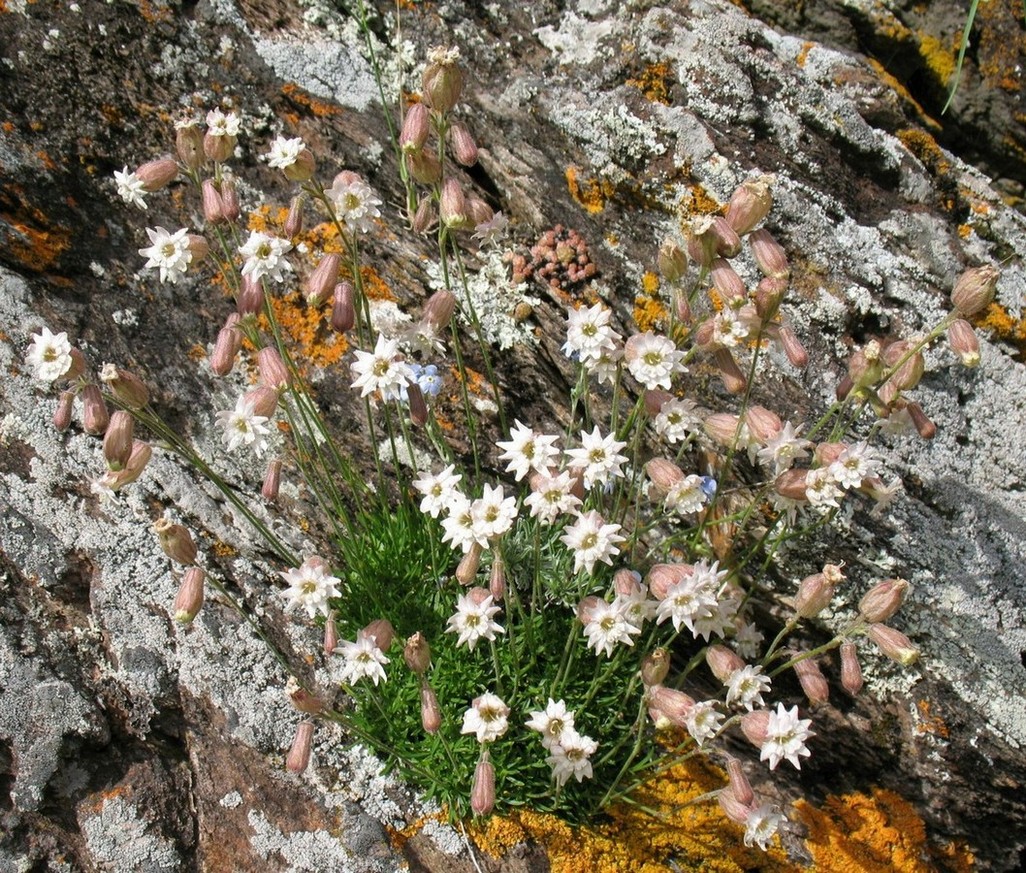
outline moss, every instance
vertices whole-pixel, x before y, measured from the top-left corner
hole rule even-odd
[[[928,842],[924,824],[911,804],[893,792],[874,787],[871,794],[855,793],[830,797],[819,810],[803,800],[796,804],[797,815],[808,830],[806,845],[812,856],[816,873],[927,873],[938,869],[943,863],[943,869],[964,873],[973,869],[974,857],[965,847],[950,843],[937,847]]]

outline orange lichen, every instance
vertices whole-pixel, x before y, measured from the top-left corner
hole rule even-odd
[[[348,345],[345,337],[329,329],[325,322],[323,310],[306,304],[303,295],[296,290],[283,296],[272,296],[270,300],[278,325],[286,337],[297,365],[302,369],[307,365],[326,367],[338,362],[347,351]],[[261,328],[268,330],[265,317],[261,315]]]
[[[607,180],[593,177],[579,179],[579,168],[572,165],[566,168],[565,174],[569,192],[573,199],[582,206],[590,213],[599,213],[604,209],[607,202],[613,195],[615,191],[614,185]]]
[[[212,550],[215,555],[220,558],[230,558],[239,554],[238,549],[220,540],[217,540],[213,543]]]
[[[943,719],[931,712],[930,702],[926,700],[921,700],[917,702],[918,718],[918,723],[916,727],[917,733],[922,734],[928,734],[943,738],[949,737],[949,730]]]
[[[148,0],[141,0],[138,4],[138,10],[142,18],[150,24],[155,24],[172,20],[173,15],[171,10],[168,6],[160,5],[156,5]]]
[[[977,8],[977,21],[979,36],[976,52],[979,71],[988,85],[1013,93],[1021,89],[1021,72],[1019,59],[1021,51],[1021,40],[1020,31],[1022,11],[1020,3],[981,3]]]
[[[642,278],[642,293],[635,297],[633,315],[638,328],[642,332],[664,328],[670,314],[664,302],[659,298],[659,278],[654,272],[646,272]]]
[[[807,61],[809,54],[814,47],[816,47],[817,43],[809,41],[804,41],[796,58],[796,62],[799,67],[804,67]]]
[[[1016,318],[998,303],[991,303],[986,310],[974,317],[973,321],[976,326],[982,330],[988,331],[995,337],[1016,347],[1019,353],[1020,358],[1026,357],[1026,317]]]
[[[282,94],[295,103],[305,107],[315,116],[321,118],[339,114],[343,110],[339,106],[317,99],[302,89],[297,84],[289,82],[282,86]]]
[[[722,204],[714,197],[700,184],[696,182],[686,186],[679,208],[681,219],[689,219],[696,216],[716,213],[721,210]]]
[[[641,74],[636,78],[631,78],[626,81],[628,85],[638,88],[648,100],[670,106],[670,88],[673,78],[673,68],[668,62],[660,62],[647,65]]]
[[[927,132],[919,128],[903,128],[896,133],[897,137],[913,155],[919,159],[931,172],[937,175],[947,175],[951,170],[951,164],[933,137]]]
[[[27,205],[21,191],[13,186],[0,194],[0,218],[11,227],[12,231],[7,241],[8,251],[21,266],[34,272],[43,272],[53,267],[62,253],[71,246],[71,230],[62,226],[51,223],[42,211]]]
[[[973,869],[973,857],[966,847],[951,843],[935,847],[928,842],[924,824],[911,804],[893,792],[873,787],[871,795],[855,793],[827,798],[822,808],[817,809],[803,800],[796,804],[797,814],[808,830],[806,845],[812,856],[816,873],[925,873],[937,869],[937,863],[943,858],[944,869],[964,873]]]
[[[187,357],[193,361],[199,361],[204,359],[207,355],[206,349],[202,344],[196,343],[187,350]]]
[[[965,239],[972,235],[974,229],[972,225],[963,223],[958,225],[957,232],[960,238]]]

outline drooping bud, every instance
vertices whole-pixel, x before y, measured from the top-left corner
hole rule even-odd
[[[890,378],[889,383],[893,383],[900,391],[911,390],[919,383],[925,370],[925,363],[922,353],[917,351],[901,364]],[[902,340],[891,343],[884,348],[882,355],[883,363],[889,368],[895,367],[913,347],[912,343],[906,340]]]
[[[294,678],[290,678],[286,686],[285,690],[293,707],[298,711],[311,715],[320,715],[327,709],[324,703],[319,697],[300,685]]]
[[[174,618],[178,623],[187,624],[192,622],[202,607],[204,600],[204,591],[205,573],[200,567],[190,567],[184,575],[174,602],[173,609]]]
[[[304,147],[296,156],[295,160],[290,164],[283,168],[283,173],[288,180],[295,182],[305,182],[311,179],[316,171],[316,160],[313,154],[309,149]]]
[[[495,553],[491,567],[489,577],[489,590],[495,604],[503,601],[505,597],[507,589],[505,566],[504,560],[498,552]]]
[[[807,491],[806,478],[809,470],[793,468],[779,474],[774,483],[774,490],[783,497],[792,500],[807,501]]]
[[[432,294],[425,305],[422,320],[429,325],[437,332],[447,328],[456,309],[457,299],[451,292],[445,289],[441,289]]]
[[[283,390],[291,384],[291,378],[287,367],[276,347],[272,346],[265,346],[257,352],[256,357],[261,383],[267,387],[279,391]]]
[[[113,491],[117,491],[121,488],[137,480],[145,468],[152,455],[152,449],[148,443],[136,439],[133,443],[132,453],[123,469],[113,474],[108,474],[108,484]]]
[[[753,405],[745,412],[745,421],[751,436],[761,444],[767,443],[781,433],[784,424],[779,417],[770,410],[760,405]]]
[[[72,418],[74,401],[76,396],[75,392],[66,390],[61,393],[53,417],[53,424],[56,430],[63,432],[70,426]]]
[[[741,761],[733,756],[729,756],[726,767],[731,791],[738,802],[746,806],[751,805],[754,800],[754,791],[744,771]]]
[[[134,442],[133,434],[134,430],[134,420],[130,412],[123,410],[117,410],[111,414],[110,422],[103,439],[103,452],[108,469],[116,472],[124,468],[131,454]]]
[[[469,220],[466,209],[466,200],[459,182],[453,178],[447,178],[443,184],[439,204],[439,212],[442,223],[447,227],[456,229],[468,226]]]
[[[464,124],[457,122],[451,125],[448,132],[449,139],[454,159],[463,166],[468,167],[473,166],[478,160],[478,148],[469,130]]]
[[[645,471],[651,482],[651,487],[649,493],[650,497],[661,499],[667,495],[673,487],[683,481],[685,477],[684,473],[670,460],[656,457],[645,464]]]
[[[731,785],[729,785],[719,792],[717,799],[720,808],[729,819],[739,825],[746,825],[752,810],[751,805],[743,802],[737,798]]]
[[[280,458],[274,458],[269,461],[262,484],[261,493],[262,498],[268,502],[273,502],[277,500],[280,488],[281,474],[283,463]]]
[[[408,638],[404,647],[403,654],[404,660],[408,668],[417,675],[423,675],[430,666],[431,656],[429,643],[422,633],[418,631]]]
[[[747,290],[742,279],[726,260],[722,258],[717,258],[712,261],[710,272],[710,279],[713,287],[728,306],[733,301],[745,301],[747,297]]]
[[[900,578],[895,578],[882,581],[869,590],[862,598],[859,603],[859,613],[864,620],[870,623],[878,623],[885,622],[895,614],[901,606],[910,587],[907,580]]]
[[[792,328],[784,323],[776,327],[776,337],[790,363],[795,367],[804,368],[808,363],[808,353]]]
[[[695,705],[695,700],[683,692],[660,685],[649,686],[647,693],[650,708],[657,711],[661,716],[660,720],[664,719],[674,726],[686,729],[688,716]],[[657,723],[657,727],[663,727],[667,726]]]
[[[703,425],[704,432],[712,441],[723,447],[730,447],[737,439],[738,427],[740,423],[739,416],[729,413],[713,413],[705,418]]]
[[[669,392],[662,389],[647,389],[643,395],[645,414],[653,418],[659,414],[664,404],[674,399],[674,395]]]
[[[264,308],[264,291],[260,280],[255,278],[250,274],[242,278],[236,300],[237,313],[241,317],[259,314]]]
[[[68,369],[60,378],[69,383],[73,382],[79,378],[87,369],[87,360],[84,354],[77,348],[73,347],[70,349],[71,363]]]
[[[613,582],[613,587],[616,595],[623,597],[633,597],[642,593],[641,582],[641,575],[636,571],[625,568],[621,568],[614,573]]]
[[[726,684],[732,675],[746,666],[744,660],[734,651],[727,646],[716,644],[708,647],[705,654],[706,663],[713,675],[722,683]]]
[[[589,625],[594,619],[594,611],[603,603],[602,599],[595,595],[589,595],[582,599],[578,604],[576,608],[576,614],[579,621],[585,626]]]
[[[100,379],[107,387],[119,402],[129,409],[139,409],[146,406],[149,401],[149,391],[146,385],[139,377],[132,373],[108,363],[101,368]]]
[[[767,710],[754,710],[744,714],[741,719],[740,725],[743,733],[750,743],[759,748],[763,746],[768,738],[768,727],[771,713]]]
[[[783,278],[775,278],[765,277],[759,282],[753,295],[756,311],[762,321],[766,322],[775,317],[784,298],[788,287],[788,281]]]
[[[494,808],[495,802],[495,770],[488,757],[487,751],[483,751],[481,758],[476,766],[474,780],[471,793],[471,809],[475,816],[482,816],[490,814]]]
[[[803,618],[813,618],[829,606],[838,585],[844,578],[840,565],[826,564],[822,572],[808,576],[800,583],[794,604],[796,613]]]
[[[205,237],[199,234],[191,233],[187,235],[187,248],[191,255],[192,259],[191,264],[199,264],[206,258],[209,253],[210,247],[209,243]]]
[[[310,761],[312,746],[312,741],[315,725],[311,719],[299,723],[291,748],[286,758],[286,767],[291,773],[299,774],[305,771]]]
[[[750,233],[749,242],[756,265],[765,277],[776,279],[786,279],[791,275],[788,261],[785,251],[770,233],[763,228]]]
[[[368,638],[373,640],[376,647],[382,652],[387,652],[391,645],[395,635],[394,626],[386,619],[381,618],[373,621],[364,628],[360,633],[364,638]]]
[[[714,215],[711,229],[715,242],[715,253],[724,258],[733,258],[740,252],[742,244],[739,235],[723,217]]]
[[[352,284],[346,280],[335,285],[333,296],[331,319],[331,325],[333,329],[341,333],[346,333],[354,327],[356,318],[355,305],[355,290]]]
[[[820,442],[815,445],[814,450],[814,456],[819,466],[828,466],[838,460],[850,447],[846,442]]]
[[[437,220],[437,216],[435,212],[433,202],[429,197],[425,197],[418,204],[411,221],[411,228],[417,233],[425,233],[434,225]]]
[[[647,689],[661,684],[668,674],[671,663],[670,655],[667,649],[659,647],[642,659],[640,670],[642,681]]]
[[[952,291],[951,298],[954,309],[962,316],[970,316],[982,310],[989,305],[995,296],[996,286],[1000,273],[998,269],[991,265],[984,265],[979,267],[967,269],[958,279]]]
[[[739,394],[745,391],[747,384],[747,379],[738,366],[729,349],[720,347],[713,352],[713,361],[718,371],[722,383],[726,391],[731,394]]]
[[[494,213],[491,207],[484,201],[479,198],[472,196],[466,197],[465,207],[468,218],[468,224],[475,228],[483,224],[486,225],[494,218]]]
[[[153,529],[157,533],[160,546],[166,555],[173,560],[184,565],[194,564],[197,556],[197,548],[189,530],[180,524],[174,523],[166,518],[159,518],[153,525]]]
[[[279,391],[266,386],[259,386],[245,393],[244,398],[247,403],[251,404],[253,414],[270,418],[275,414],[279,399]]]
[[[94,384],[89,384],[83,387],[81,395],[83,406],[83,429],[88,433],[95,436],[103,435],[109,423],[109,414],[105,402],[98,386]]]
[[[660,247],[657,257],[657,268],[664,279],[671,284],[676,284],[682,279],[688,269],[688,260],[687,253],[673,240],[667,237]]]
[[[426,143],[430,130],[430,113],[427,106],[419,102],[411,105],[408,109],[402,125],[399,141],[400,148],[404,152],[415,152],[421,150]]]
[[[227,221],[232,222],[236,221],[239,217],[241,210],[239,202],[236,183],[234,177],[226,174],[222,178],[220,193],[221,193],[223,215]]]
[[[418,427],[424,426],[428,419],[428,408],[421,388],[416,382],[412,382],[406,387],[408,408],[411,422]]]
[[[292,240],[302,232],[303,224],[303,217],[304,197],[300,194],[292,198],[287,216],[283,226],[283,232],[285,237]]]
[[[857,654],[857,647],[852,641],[846,641],[840,645],[841,671],[841,685],[851,696],[857,696],[863,685],[863,677]]]
[[[192,122],[176,124],[176,150],[180,160],[189,170],[196,171],[203,165],[205,157],[203,150],[203,136],[196,124]]]
[[[971,324],[963,319],[958,319],[949,326],[947,334],[950,348],[960,359],[963,365],[970,368],[977,366],[980,362],[980,347],[978,338]]]
[[[905,406],[917,431],[921,438],[929,440],[934,438],[937,430],[936,425],[925,413],[921,406],[916,402],[908,402]]]
[[[757,178],[746,180],[734,192],[728,204],[725,217],[727,221],[737,234],[742,236],[751,231],[769,212],[772,206],[772,198],[770,187],[774,177],[762,175]]]
[[[651,567],[646,577],[646,581],[650,592],[655,599],[664,600],[673,586],[694,574],[694,566],[686,563],[679,563],[675,564],[656,564]]]
[[[442,167],[437,157],[433,152],[426,150],[421,150],[414,152],[407,153],[404,158],[410,176],[417,182],[423,185],[433,185],[441,180],[442,172]]]
[[[209,160],[220,163],[228,160],[234,153],[237,137],[229,134],[215,134],[208,131],[203,135],[203,152]]]
[[[147,162],[138,167],[135,172],[136,176],[142,181],[144,189],[149,192],[154,192],[168,185],[177,178],[179,170],[178,163],[169,157],[165,157]]]
[[[330,610],[325,621],[322,650],[326,658],[331,658],[339,646],[339,637],[335,610]]]
[[[436,49],[431,53],[430,61],[425,69],[422,79],[422,90],[424,102],[437,112],[444,115],[453,109],[460,97],[463,85],[463,74],[456,62],[459,56],[458,49]]]
[[[455,573],[455,577],[460,584],[467,587],[473,583],[477,575],[479,569],[482,552],[482,547],[475,541],[461,560]]]
[[[224,207],[221,195],[213,179],[205,179],[201,187],[201,201],[204,218],[207,224],[216,225],[226,221],[224,213]]]
[[[231,372],[237,355],[242,343],[242,332],[237,326],[239,319],[238,313],[233,313],[228,318],[225,325],[218,333],[209,361],[211,371],[218,376],[225,376]]]
[[[441,712],[439,702],[435,691],[426,679],[422,678],[419,691],[422,726],[425,732],[432,735],[437,733],[441,726]]]
[[[920,653],[907,636],[900,632],[883,624],[871,624],[867,632],[869,638],[880,650],[887,657],[905,666],[909,666],[919,658]]]
[[[313,307],[319,306],[331,293],[337,281],[341,259],[338,253],[328,253],[323,256],[317,266],[307,280],[306,301]]]
[[[678,320],[687,325],[691,325],[693,321],[694,316],[688,296],[683,289],[679,289],[674,295],[674,302],[675,310]]]
[[[803,690],[811,705],[816,705],[827,703],[829,699],[829,685],[817,662],[810,658],[806,658],[797,662],[792,666]]]

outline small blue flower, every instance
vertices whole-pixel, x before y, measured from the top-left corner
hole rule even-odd
[[[704,475],[701,479],[700,489],[707,499],[711,499],[717,493],[717,483],[715,479]]]
[[[430,364],[423,367],[419,367],[415,372],[415,379],[425,397],[436,397],[441,391],[443,383],[442,377],[438,373],[438,369],[436,365]]]

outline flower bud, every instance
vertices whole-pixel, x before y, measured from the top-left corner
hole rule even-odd
[[[341,259],[338,253],[328,253],[323,256],[317,266],[308,278],[306,298],[308,303],[315,307],[320,305],[331,293],[337,281]]]
[[[729,819],[739,825],[746,825],[752,810],[750,803],[744,803],[736,797],[732,786],[729,785],[718,793],[717,800],[720,808]]]
[[[734,359],[729,349],[720,347],[713,352],[713,362],[718,370],[721,381],[726,391],[732,394],[740,394],[747,388],[747,380]]]
[[[236,301],[237,314],[242,317],[259,314],[263,310],[264,304],[264,292],[260,279],[254,279],[252,275],[242,277]]]
[[[675,564],[656,564],[651,567],[646,577],[646,581],[650,592],[655,599],[664,600],[668,594],[670,588],[692,575],[694,571],[694,566],[686,563],[679,563]]]
[[[644,392],[643,398],[644,400],[644,407],[646,415],[653,418],[658,415],[664,404],[674,399],[674,395],[667,391],[660,389],[649,389]]]
[[[476,767],[471,794],[471,809],[475,816],[482,816],[490,814],[494,808],[495,800],[495,772],[494,767],[488,759],[487,754],[483,754]]]
[[[808,353],[791,327],[787,325],[781,324],[776,327],[776,337],[790,363],[797,368],[804,368],[808,363]]]
[[[453,109],[460,97],[463,85],[463,74],[456,62],[458,51],[453,50],[437,49],[432,53],[432,57],[423,74],[422,81],[423,100],[430,107],[439,113],[444,115]]]
[[[740,422],[740,417],[731,413],[715,413],[706,417],[703,423],[703,430],[712,441],[723,447],[729,447],[735,443]]]
[[[230,373],[234,365],[235,359],[242,343],[242,333],[237,326],[238,320],[238,315],[233,313],[219,332],[209,360],[210,368],[215,375],[223,377]]]
[[[709,267],[717,255],[717,245],[718,241],[713,231],[713,216],[703,215],[694,218],[688,228],[687,239],[687,253],[691,260],[704,267]]]
[[[239,203],[236,183],[233,177],[229,175],[226,175],[222,178],[220,191],[221,195],[223,215],[227,221],[232,222],[236,221],[239,217],[241,211]]]
[[[434,735],[438,732],[441,726],[441,712],[436,693],[427,680],[422,678],[419,693],[420,699],[422,727],[426,733]]]
[[[841,685],[851,696],[857,696],[863,685],[863,677],[857,654],[857,647],[852,641],[846,641],[840,645],[841,671]]]
[[[430,130],[430,113],[427,106],[420,102],[410,105],[404,118],[399,140],[400,149],[404,152],[415,152],[421,150],[426,143]]]
[[[712,261],[710,272],[710,279],[713,287],[719,294],[725,304],[729,306],[731,301],[745,301],[747,297],[747,290],[742,279],[724,258],[717,258]]]
[[[455,573],[455,577],[460,584],[464,586],[470,586],[474,581],[479,569],[482,552],[482,548],[479,543],[474,542],[468,551],[461,560]]]
[[[952,323],[948,329],[948,339],[951,349],[960,359],[963,365],[970,368],[977,366],[980,362],[980,348],[979,341],[971,324],[963,319],[958,319]]]
[[[426,150],[407,153],[404,157],[409,174],[415,181],[423,185],[433,185],[441,181],[442,167],[437,157],[433,152]]]
[[[299,723],[291,748],[286,758],[286,766],[289,771],[296,774],[304,772],[309,764],[311,755],[312,741],[315,725],[313,721],[307,720]]]
[[[920,381],[925,369],[925,362],[921,352],[917,352],[901,364],[888,381],[902,391],[913,389]],[[887,367],[892,368],[913,348],[913,344],[905,339],[891,343],[883,349],[882,360]]]
[[[845,400],[854,387],[854,383],[850,375],[845,374],[839,382],[835,390],[835,393],[838,400]]]
[[[671,284],[676,284],[682,279],[688,269],[688,259],[687,254],[674,240],[667,238],[660,247],[657,257],[657,268],[664,279]]]
[[[374,620],[358,633],[365,638],[372,639],[376,647],[382,652],[387,652],[391,645],[395,635],[394,627],[388,620],[383,618]]]
[[[909,584],[907,580],[899,578],[885,580],[877,584],[864,595],[859,603],[859,613],[864,620],[870,623],[879,623],[884,622],[893,616],[901,606],[909,589]]]
[[[870,340],[862,350],[857,350],[851,357],[848,364],[848,374],[852,381],[854,387],[864,387],[872,385],[879,380],[883,372],[883,365],[881,359],[881,349],[878,341]]]
[[[210,247],[209,243],[205,237],[199,234],[191,233],[186,236],[188,241],[187,248],[191,255],[192,259],[191,264],[199,264],[206,258],[209,253]]]
[[[75,392],[66,390],[61,393],[53,417],[53,424],[56,430],[63,432],[70,426],[73,412],[74,401],[76,396]]]
[[[712,673],[721,683],[726,684],[734,673],[746,666],[744,660],[733,650],[723,645],[716,644],[708,647],[705,653],[705,660]]]
[[[822,442],[815,445],[814,450],[814,456],[819,466],[828,466],[838,460],[845,451],[849,449],[849,444],[842,442]]]
[[[406,389],[407,393],[407,401],[411,421],[415,426],[420,427],[424,426],[428,419],[428,408],[424,397],[423,392],[418,384],[414,382],[408,385]]]
[[[919,658],[920,653],[907,636],[900,632],[883,624],[872,624],[868,629],[867,633],[872,642],[876,645],[885,656],[905,666],[909,666]]]
[[[635,571],[625,568],[621,568],[614,573],[613,582],[614,591],[618,596],[625,597],[633,597],[642,593],[641,583],[641,575]]]
[[[473,166],[478,160],[478,148],[468,128],[463,123],[455,122],[449,128],[448,134],[453,156],[456,162],[466,167]]]
[[[920,405],[915,402],[907,402],[906,408],[920,437],[928,440],[933,438],[936,434],[936,425],[925,413]]]
[[[737,233],[723,217],[715,216],[712,223],[711,232],[715,240],[715,253],[724,258],[733,258],[741,251],[741,240]]]
[[[430,666],[431,656],[429,643],[422,633],[418,631],[408,638],[404,647],[403,654],[404,660],[408,668],[417,675],[423,675]]]
[[[87,361],[84,354],[77,348],[72,347],[70,351],[71,361],[69,368],[60,378],[66,382],[71,383],[78,379],[87,370]]]
[[[751,436],[761,444],[766,444],[783,431],[783,423],[779,417],[770,410],[757,404],[749,408],[745,414],[745,421]]]
[[[984,265],[979,267],[967,269],[958,279],[951,294],[951,300],[955,310],[962,316],[970,316],[986,308],[994,298],[996,289],[996,284],[1000,275],[999,270],[991,265]]]
[[[255,415],[271,418],[275,414],[279,398],[279,392],[271,387],[259,386],[244,394],[245,400],[252,405],[252,410]]]
[[[290,679],[286,687],[286,692],[292,705],[297,711],[312,715],[322,714],[326,708],[322,700],[316,695],[299,685],[294,679]]]
[[[109,486],[113,491],[117,491],[121,488],[137,480],[152,456],[152,449],[148,443],[138,440],[134,440],[131,454],[123,469],[109,475]]]
[[[119,402],[129,409],[139,409],[149,404],[149,391],[146,385],[139,377],[132,373],[108,363],[101,368],[100,379],[107,387]]]
[[[451,228],[463,228],[470,222],[466,210],[466,200],[458,181],[453,178],[447,178],[443,184],[439,205],[440,219],[445,226]]]
[[[660,712],[662,719],[677,727],[686,729],[687,718],[695,704],[695,700],[685,693],[659,685],[652,685],[647,691],[650,708]],[[666,726],[658,723],[659,728]]]
[[[766,229],[760,229],[751,233],[749,240],[753,257],[757,266],[764,276],[775,279],[787,279],[790,275],[790,269],[786,254],[784,250],[771,234]]]
[[[272,346],[265,346],[257,352],[256,357],[261,383],[267,387],[279,391],[283,390],[291,384],[291,379],[286,365],[276,347]]]
[[[788,287],[788,280],[783,278],[775,278],[765,277],[759,282],[753,295],[756,312],[762,321],[766,322],[775,317],[784,298]]]
[[[496,552],[491,567],[489,577],[489,592],[493,598],[493,602],[497,604],[503,601],[505,597],[507,589],[505,565],[501,555]]]
[[[339,646],[339,637],[336,618],[334,610],[330,610],[325,621],[322,650],[326,658],[330,658]]]
[[[689,298],[687,294],[682,290],[678,290],[674,295],[675,312],[679,321],[686,325],[691,325],[694,317]]]
[[[829,606],[838,585],[844,578],[840,566],[829,564],[824,566],[823,571],[807,577],[800,583],[794,604],[797,615],[803,618],[814,618],[824,609]]]
[[[426,233],[435,223],[437,219],[432,200],[426,196],[419,203],[411,220],[411,228],[417,233]]]
[[[740,726],[743,733],[750,743],[759,748],[763,746],[768,738],[768,729],[770,714],[769,710],[754,710],[744,714],[741,718]]]
[[[754,791],[744,771],[741,761],[731,755],[727,761],[726,767],[729,781],[729,788],[738,802],[746,806],[751,805],[754,800]]]
[[[283,232],[285,237],[292,240],[302,232],[303,224],[303,217],[304,197],[300,194],[292,198],[287,216],[283,226]]]
[[[795,663],[793,667],[802,689],[809,701],[810,705],[816,705],[827,703],[829,699],[829,685],[818,664],[812,658],[806,658]]]
[[[593,621],[594,615],[594,611],[599,605],[603,603],[602,599],[595,595],[589,595],[582,599],[578,604],[576,608],[576,614],[579,621],[585,626],[589,625]]]
[[[204,589],[205,573],[200,567],[190,567],[186,572],[181,583],[173,605],[174,618],[178,623],[187,624],[192,622],[202,607],[204,599]]]
[[[208,131],[202,138],[203,152],[209,160],[220,163],[228,160],[234,153],[237,137],[229,134],[216,135]]]
[[[352,284],[346,280],[334,286],[332,311],[330,321],[333,329],[341,333],[346,333],[354,327],[356,318],[355,305],[355,290]]]
[[[201,199],[203,215],[207,224],[216,225],[226,221],[224,213],[224,205],[219,191],[213,179],[205,179],[201,187]]]
[[[806,479],[808,470],[792,468],[784,472],[777,477],[774,484],[774,490],[783,497],[792,500],[807,501],[807,494]]]
[[[494,217],[494,213],[491,207],[484,201],[477,197],[469,196],[466,200],[465,206],[469,225],[476,228],[482,225],[487,225]]]
[[[726,220],[738,235],[749,233],[769,212],[772,206],[772,196],[770,192],[770,184],[773,180],[772,176],[762,175],[757,178],[746,180],[733,193],[726,209]]]
[[[683,481],[685,477],[683,472],[670,460],[656,457],[645,464],[645,471],[651,481],[651,487],[649,493],[650,497],[661,499],[665,497],[673,487]]]
[[[81,395],[83,403],[83,429],[88,433],[95,436],[103,435],[109,423],[109,414],[104,400],[98,386],[94,384],[89,384],[83,387]]]
[[[160,545],[165,554],[173,560],[184,565],[194,564],[197,556],[197,547],[188,529],[180,524],[173,523],[164,517],[154,522],[153,528],[157,534]]]
[[[304,148],[297,154],[293,163],[283,168],[283,173],[288,181],[299,182],[306,182],[312,178],[316,170],[316,160],[312,152],[308,148]]]
[[[135,172],[136,176],[142,181],[144,189],[149,192],[153,192],[165,187],[177,178],[179,170],[178,163],[169,157],[165,157],[147,162],[138,167]]]
[[[440,331],[448,327],[456,308],[457,301],[455,296],[449,291],[445,289],[441,289],[432,294],[426,303],[422,317],[423,321],[429,325],[436,331]]]
[[[268,502],[273,502],[277,500],[279,492],[282,468],[283,464],[281,458],[275,458],[269,461],[262,484],[261,495],[264,500]]]
[[[111,414],[110,422],[103,439],[103,453],[109,470],[118,471],[124,468],[131,454],[134,442],[133,436],[134,426],[134,419],[129,411],[117,410]]]
[[[640,670],[642,681],[647,689],[661,684],[668,674],[671,663],[670,655],[667,649],[659,647],[642,659]]]
[[[196,124],[191,122],[176,124],[176,150],[180,160],[190,171],[196,171],[203,165],[205,157],[203,150],[203,136]]]

